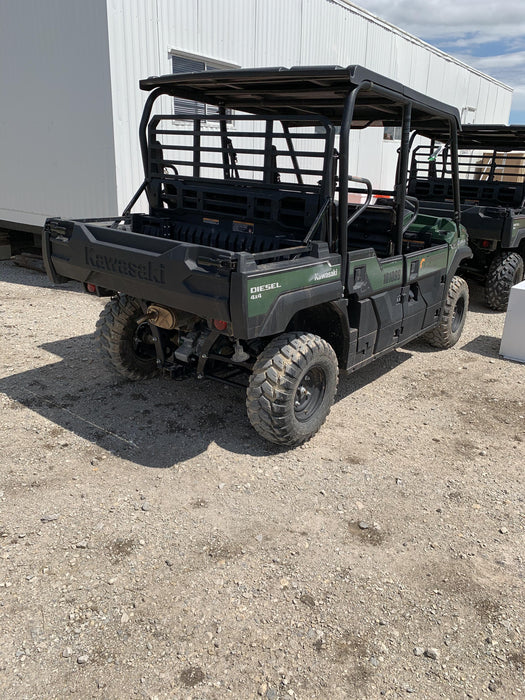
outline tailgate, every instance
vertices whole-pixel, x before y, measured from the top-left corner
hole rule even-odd
[[[110,228],[87,222],[47,219],[43,234],[43,250],[44,260],[49,277],[55,282],[62,282],[70,279],[92,284],[128,294],[141,299],[162,304],[189,312],[205,318],[217,318],[229,321],[230,274],[238,254],[229,251],[154,237],[114,228]]]

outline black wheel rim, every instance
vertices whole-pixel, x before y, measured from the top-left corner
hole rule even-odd
[[[465,299],[462,297],[460,297],[457,302],[455,306],[452,321],[452,333],[455,333],[460,327],[464,316],[465,310]]]
[[[326,377],[324,371],[319,367],[311,367],[303,376],[296,390],[294,401],[294,411],[296,419],[301,422],[306,422],[313,416],[322,403],[326,389]]]
[[[155,357],[155,350],[151,333],[150,328],[148,323],[143,323],[138,325],[133,336],[133,351],[136,357],[142,360],[150,360]]]

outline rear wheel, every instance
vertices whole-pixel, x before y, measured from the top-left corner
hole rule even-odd
[[[324,422],[332,406],[338,381],[338,364],[334,350],[327,342],[318,336],[307,333],[285,333],[273,339],[259,356],[254,366],[247,392],[247,409],[249,420],[260,435],[273,443],[291,446],[300,444],[313,436]]]
[[[126,295],[119,295],[108,302],[102,312],[97,323],[95,336],[98,341],[103,357],[108,364],[126,378],[135,380],[152,377],[157,373],[156,355],[155,348],[148,323],[136,323],[144,313],[138,300]]]
[[[468,308],[469,298],[468,286],[465,280],[458,276],[454,276],[451,281],[447,292],[447,296],[443,307],[441,311],[439,322],[437,326],[425,336],[430,345],[439,348],[446,349],[451,347],[456,344],[460,337],[465,323]]]
[[[488,271],[485,284],[485,299],[488,306],[492,309],[498,311],[504,311],[507,307],[511,288],[516,284],[522,281],[524,273],[524,262],[522,257],[518,253],[506,251],[496,256],[493,260]]]

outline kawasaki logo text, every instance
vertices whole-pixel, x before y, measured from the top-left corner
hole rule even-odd
[[[165,284],[165,272],[164,265],[150,262],[144,263],[133,263],[118,258],[114,256],[97,253],[91,248],[86,247],[85,252],[86,264],[90,267],[95,270],[114,273],[136,279],[159,284]]]

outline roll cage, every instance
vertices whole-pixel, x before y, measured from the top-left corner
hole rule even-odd
[[[148,78],[140,82],[141,89],[149,92],[140,124],[140,143],[145,175],[145,181],[124,213],[129,211],[144,189],[151,203],[154,198],[152,185],[155,156],[151,128],[151,115],[155,100],[165,95],[217,106],[223,156],[222,168],[225,180],[240,179],[228,147],[227,110],[244,113],[240,120],[256,117],[268,123],[281,122],[285,133],[292,126],[322,123],[326,127],[327,138],[320,183],[322,195],[319,205],[319,220],[328,210],[327,203],[337,198],[337,246],[345,268],[348,248],[348,224],[356,218],[349,211],[349,183],[352,179],[365,182],[351,173],[350,150],[350,130],[378,126],[401,126],[401,139],[393,199],[395,230],[394,256],[402,254],[402,245],[410,149],[415,135],[420,134],[432,139],[446,137],[451,156],[453,189],[453,217],[456,223],[460,223],[459,184],[457,169],[459,114],[457,109],[433,99],[365,68],[353,65],[348,67],[330,66],[260,69],[244,69],[168,75]],[[340,131],[340,151],[337,177],[334,171],[333,144],[334,127]],[[264,182],[271,182],[272,151],[268,146],[262,168]],[[292,148],[288,142],[291,159],[300,185],[300,171]],[[194,144],[198,144],[202,132],[199,120],[194,130]],[[361,214],[370,200],[369,196],[357,215]]]
[[[461,194],[461,205],[466,206],[477,205],[507,207],[514,210],[522,210],[525,200],[525,125],[510,125],[472,124],[463,126],[458,135],[458,147],[460,151],[457,165]],[[447,133],[435,131],[429,135],[431,145],[419,146],[413,151],[408,191],[425,200],[437,200],[448,201],[450,197],[450,180],[452,169],[450,159],[449,137]]]

